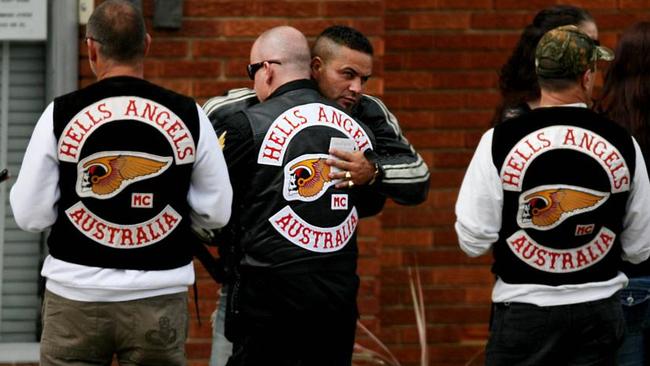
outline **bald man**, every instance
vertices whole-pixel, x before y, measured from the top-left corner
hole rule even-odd
[[[330,178],[331,167],[326,164],[332,146],[347,151],[367,151],[375,145],[374,137],[366,127],[345,113],[337,104],[322,97],[310,77],[310,51],[305,37],[295,28],[283,26],[266,31],[253,43],[247,72],[254,81],[255,92],[261,103],[235,114],[224,122],[224,154],[234,189],[234,200],[232,228],[235,233],[238,264],[230,286],[226,322],[226,336],[234,342],[234,352],[227,365],[350,365],[357,314],[356,298],[358,288],[356,230],[360,219],[375,199],[367,188],[347,183],[340,189],[337,184],[343,180]]]

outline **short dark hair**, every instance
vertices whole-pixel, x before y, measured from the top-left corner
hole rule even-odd
[[[552,92],[562,92],[572,88],[580,82],[580,76],[573,79],[571,78],[545,78],[538,75],[538,84],[541,89]]]
[[[374,52],[373,47],[368,38],[356,29],[342,25],[334,25],[323,30],[316,40],[315,44],[315,48],[321,38],[327,38],[335,43],[346,47],[372,56]]]
[[[121,62],[128,62],[144,57],[146,32],[143,16],[139,9],[132,2],[125,0],[107,0],[98,6],[92,14],[88,22],[86,29],[86,36],[91,38],[100,44],[99,49],[102,55],[107,58]]]

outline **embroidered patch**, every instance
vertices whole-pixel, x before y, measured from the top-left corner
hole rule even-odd
[[[332,194],[331,197],[331,209],[334,210],[347,210],[348,208],[348,195],[346,194]]]
[[[148,330],[145,334],[145,338],[149,343],[160,346],[164,346],[172,344],[176,341],[177,337],[177,331],[170,326],[170,319],[166,317],[161,317],[159,320],[159,329],[154,329]]]
[[[578,214],[594,210],[600,206],[609,198],[610,194],[606,192],[601,192],[580,187],[565,185],[549,185],[545,186],[539,186],[522,193],[519,197],[519,208],[517,216],[517,222],[521,228],[533,228],[539,230],[549,230],[555,228],[568,218]]]
[[[117,249],[129,249],[140,248],[154,244],[168,236],[178,226],[182,219],[181,215],[168,205],[163,210],[150,220],[141,223],[130,225],[120,225],[104,220],[93,213],[81,202],[78,202],[65,211],[67,217],[74,226],[87,237],[100,244]]]
[[[506,157],[500,172],[503,189],[509,191],[521,191],[523,179],[528,168],[534,160],[546,152],[557,149],[568,149],[580,152],[589,156],[599,163],[609,178],[613,193],[628,191],[630,186],[631,180],[629,168],[623,156],[614,145],[604,138],[592,131],[573,126],[557,125],[535,131],[521,139],[510,151]]]
[[[275,119],[269,128],[263,140],[259,151],[257,160],[259,164],[281,166],[288,147],[292,139],[303,129],[313,127],[326,127],[338,130],[354,142],[358,150],[363,151],[373,148],[369,137],[361,126],[356,120],[337,108],[318,103],[311,103],[292,108]]]
[[[306,202],[314,201],[321,197],[324,192],[331,186],[335,184],[329,177],[331,169],[325,162],[330,156],[326,154],[307,154],[298,157],[286,164],[284,168],[284,176],[283,195],[285,199],[289,201],[298,200]]]
[[[172,149],[176,164],[180,165],[193,163],[195,159],[196,147],[189,129],[179,116],[163,105],[148,99],[134,96],[118,96],[104,99],[87,106],[71,119],[64,128],[58,143],[58,156],[61,161],[76,163],[79,159],[79,155],[85,142],[100,127],[111,122],[129,120],[144,123],[155,128],[166,138]]]
[[[604,258],[611,249],[617,235],[607,228],[603,227],[597,235],[589,242],[579,247],[563,250],[551,248],[541,245],[534,240],[523,230],[519,230],[509,237],[506,241],[511,251],[521,260],[530,266],[542,271],[556,273],[567,273],[579,271],[589,267],[597,263]]]
[[[353,235],[357,227],[359,218],[355,207],[353,207],[350,213],[344,221],[338,226],[323,228],[309,224],[296,214],[289,206],[286,206],[269,219],[272,226],[282,235],[293,244],[307,250],[314,252],[325,253],[334,252],[342,249],[349,241]]]
[[[172,161],[172,157],[164,157],[138,152],[112,151],[105,151],[88,156],[77,164],[77,173],[76,192],[81,197],[93,197],[99,199],[108,199],[120,193],[124,188],[133,183],[151,178],[160,175],[170,166]]]
[[[132,193],[131,200],[131,207],[136,208],[152,208],[153,206],[153,194],[151,193]]]
[[[582,236],[592,234],[595,228],[595,224],[588,224],[586,225],[576,225],[575,236]]]

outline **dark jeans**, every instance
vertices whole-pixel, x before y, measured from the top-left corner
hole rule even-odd
[[[618,361],[618,366],[639,366],[650,365],[650,277],[639,277],[637,278],[631,278],[627,287],[621,291],[620,296],[627,327],[622,345],[619,350]]]
[[[353,273],[316,273],[284,274],[259,272],[241,276],[238,330],[233,339],[233,353],[226,366],[350,366],[354,341],[357,315],[356,300],[358,285],[358,277]],[[228,329],[234,323],[227,323],[226,330],[230,337]]]
[[[625,328],[623,315],[617,294],[607,299],[577,304],[541,307],[522,303],[495,303],[491,331],[486,350],[486,365],[491,366],[499,365],[506,366],[524,365],[529,366],[537,365],[542,366],[588,366],[615,366],[616,352],[621,342]]]

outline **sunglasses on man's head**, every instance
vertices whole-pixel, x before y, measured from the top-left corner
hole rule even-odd
[[[257,72],[263,65],[266,62],[270,64],[276,64],[280,65],[283,64],[279,61],[273,60],[266,60],[260,62],[247,65],[247,73],[250,79],[254,81],[255,75]]]

